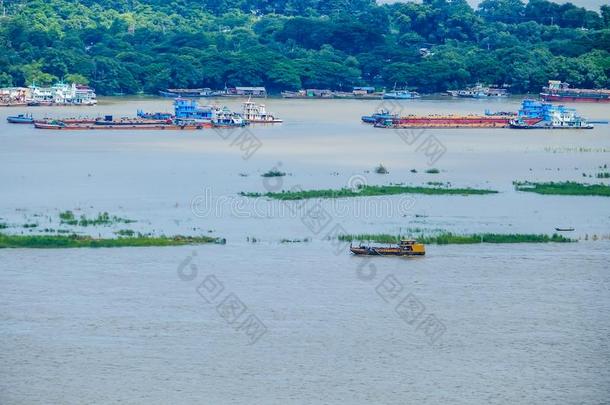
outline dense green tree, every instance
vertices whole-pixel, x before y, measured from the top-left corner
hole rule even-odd
[[[274,91],[312,87],[347,89],[354,85],[370,84],[380,87],[406,86],[427,92],[465,87],[479,82],[498,85],[509,84],[514,91],[536,91],[550,79],[566,80],[575,86],[610,87],[610,6],[602,6],[599,13],[567,3],[561,4],[543,0],[483,0],[475,11],[465,0],[431,0],[378,4],[371,0],[128,0],[4,0],[8,15],[0,18],[0,86],[50,83],[60,79],[90,83],[100,94],[154,92],[169,87],[214,87],[245,85],[263,85]]]

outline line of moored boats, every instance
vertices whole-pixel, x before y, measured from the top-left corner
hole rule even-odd
[[[7,117],[7,122],[17,124],[33,124],[35,128],[42,129],[67,130],[110,130],[114,129],[171,130],[196,130],[206,128],[217,128],[242,127],[251,124],[273,124],[283,122],[273,114],[267,112],[264,104],[257,104],[249,100],[243,103],[241,113],[232,111],[226,106],[222,107],[213,105],[200,105],[197,101],[178,97],[174,102],[174,113],[160,112],[148,113],[138,110],[136,117],[123,117],[116,119],[110,114],[103,117],[87,118],[68,118],[56,119],[48,118],[37,120],[30,114],[21,114]]]

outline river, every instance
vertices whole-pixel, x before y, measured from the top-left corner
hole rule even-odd
[[[4,404],[93,403],[296,403],[431,403],[529,403],[596,404],[608,402],[610,382],[608,337],[610,333],[610,206],[604,197],[545,196],[514,191],[512,181],[601,181],[594,176],[610,164],[610,127],[601,124],[589,131],[522,131],[506,129],[470,129],[403,131],[377,129],[360,123],[359,117],[383,106],[414,114],[480,113],[485,110],[516,111],[520,99],[484,100],[425,99],[382,104],[374,100],[265,100],[268,109],[282,118],[284,124],[231,131],[123,131],[57,132],[6,124],[7,114],[29,111],[36,116],[135,115],[135,110],[170,111],[171,99],[143,98],[104,98],[97,107],[0,109],[0,220],[14,233],[35,233],[44,228],[60,229],[58,214],[66,209],[91,218],[102,211],[138,222],[75,230],[97,236],[112,236],[123,228],[156,235],[203,234],[227,238],[227,244],[190,247],[44,250],[17,249],[0,250],[0,343],[0,402]],[[553,234],[555,227],[575,227],[567,236],[581,240],[571,244],[464,245],[428,246],[425,259],[354,258],[334,237],[338,233],[402,233],[442,231]],[[462,196],[416,195],[287,203],[242,197],[237,193],[349,187],[359,184],[422,183],[431,182],[498,190],[499,194]],[[575,104],[588,118],[610,119],[609,105]],[[275,168],[288,174],[281,178],[265,178],[260,175]],[[373,171],[381,163],[390,171],[384,175]],[[240,100],[221,100],[238,110]],[[244,136],[256,143],[244,145]]]

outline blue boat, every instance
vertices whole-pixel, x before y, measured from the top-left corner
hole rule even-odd
[[[390,92],[388,92],[383,94],[383,99],[414,99],[422,97],[419,94],[419,93],[406,90],[394,90]]]
[[[373,124],[380,120],[392,119],[397,118],[397,114],[390,114],[389,110],[381,109],[380,110],[372,115],[368,116],[362,116],[361,118],[364,123],[371,123]]]
[[[6,120],[10,123],[19,124],[33,124],[34,120],[31,114],[18,114],[20,115],[12,116],[8,116]]]
[[[529,99],[525,99],[522,103],[522,108],[519,110],[517,118],[510,121],[510,127],[518,129],[592,129],[593,127],[587,120],[579,115],[575,109],[566,107],[562,105],[556,105]]]

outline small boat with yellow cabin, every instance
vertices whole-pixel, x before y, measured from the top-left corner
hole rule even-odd
[[[395,246],[389,246],[385,247],[377,246],[368,246],[362,245],[355,247],[350,244],[350,251],[357,255],[369,255],[392,256],[421,256],[425,255],[425,245],[414,240],[401,240],[400,243]]]

